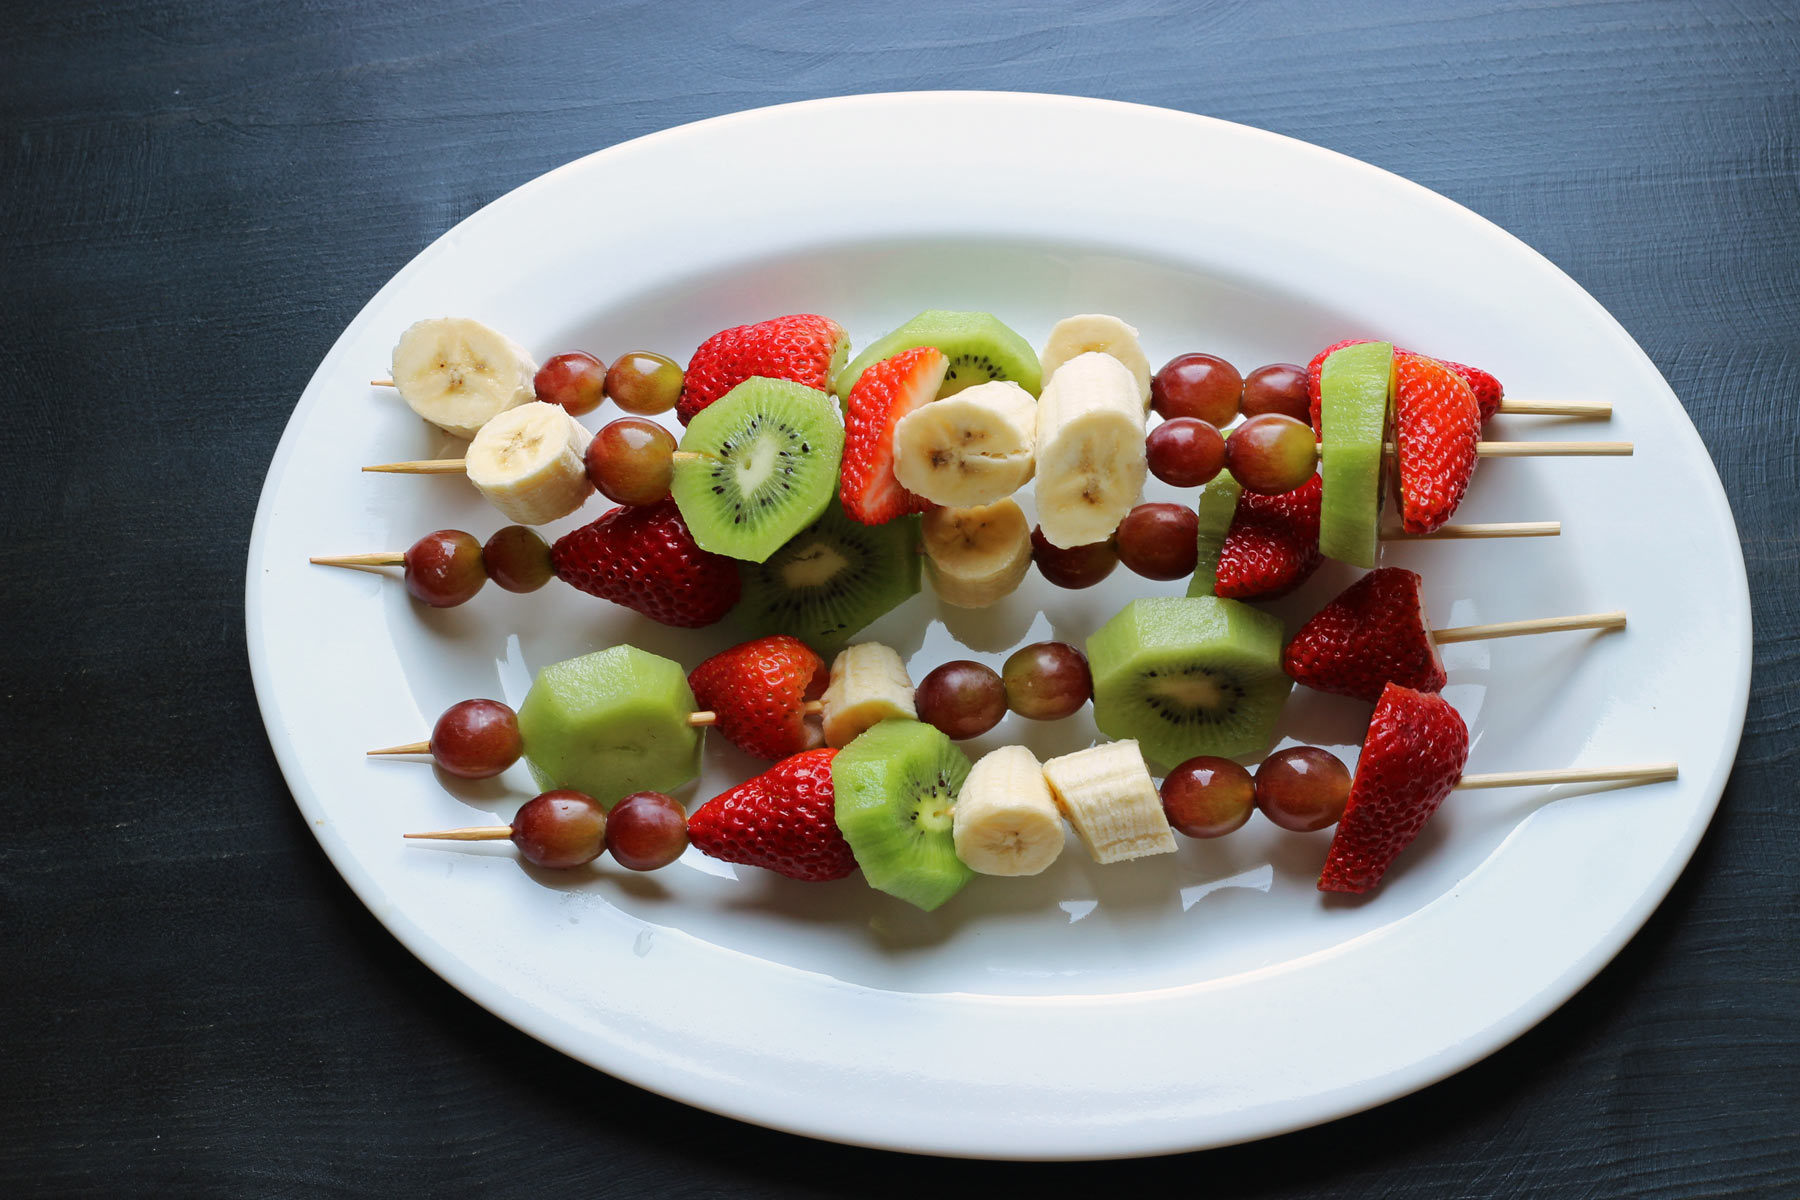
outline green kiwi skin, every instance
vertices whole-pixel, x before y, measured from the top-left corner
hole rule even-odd
[[[742,596],[731,617],[746,638],[785,633],[799,638],[829,661],[859,631],[920,591],[919,518],[905,517],[875,527],[852,521],[833,498],[819,519],[760,564],[739,563]],[[852,593],[836,600],[818,592],[806,597],[793,597],[783,578],[791,568],[802,572],[804,565],[796,560],[837,552],[857,564],[845,575]]]
[[[955,799],[970,771],[972,763],[945,735],[932,726],[917,721],[897,718],[878,723],[845,746],[832,760],[835,818],[868,884],[927,911],[935,910],[961,890],[974,874],[955,854],[950,812]],[[929,799],[923,807],[917,802],[927,786]]]
[[[1342,348],[1327,358],[1321,369],[1320,473],[1322,482],[1320,550],[1323,555],[1365,568],[1375,567],[1378,547],[1383,454],[1391,412],[1393,352],[1392,343],[1370,342]]]
[[[1094,718],[1099,729],[1114,739],[1136,739],[1149,759],[1170,768],[1198,754],[1231,758],[1260,753],[1272,742],[1275,725],[1293,684],[1281,667],[1283,628],[1277,617],[1237,601],[1215,597],[1158,597],[1133,600],[1086,641],[1092,677]],[[1232,715],[1177,723],[1156,710],[1167,701],[1149,699],[1182,668],[1191,665],[1229,678],[1237,694]]]
[[[703,732],[687,723],[697,705],[680,664],[625,644],[542,667],[517,714],[531,773],[541,789],[570,788],[586,793],[607,806],[636,791],[673,791],[699,776]]]
[[[1197,502],[1198,524],[1197,540],[1198,548],[1197,565],[1186,592],[1188,597],[1213,596],[1216,591],[1218,564],[1223,543],[1231,525],[1242,491],[1241,485],[1226,472],[1222,472],[1202,487]]]
[[[938,394],[939,399],[994,378],[1013,380],[1036,398],[1041,390],[1041,365],[1036,352],[1024,338],[989,313],[927,310],[866,347],[851,363],[833,376],[833,392],[843,400],[868,366],[906,350],[927,345],[936,347],[951,360],[951,368]],[[991,371],[971,371],[962,365],[964,359],[986,359]]]
[[[670,490],[692,535],[702,549],[746,561],[762,562],[820,516],[836,492],[845,434],[837,413],[825,393],[788,381],[751,377],[693,417],[681,439],[680,450],[702,457],[676,459]],[[743,443],[746,428],[762,422],[776,422],[793,429],[799,441],[772,497],[750,522],[734,520],[729,507],[715,488],[721,487],[719,457],[731,442]]]

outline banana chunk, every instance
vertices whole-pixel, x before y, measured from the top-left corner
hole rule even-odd
[[[594,490],[586,472],[584,454],[592,435],[560,406],[536,401],[503,411],[480,429],[465,454],[465,470],[469,479],[495,508],[517,524],[536,525],[556,520],[577,510]]]
[[[1018,384],[1008,381],[989,381],[911,411],[896,424],[894,432],[894,472],[903,487],[941,506],[962,507],[991,504],[1007,497],[1030,480],[1034,469],[1038,402]]]
[[[1040,356],[1043,380],[1047,383],[1058,368],[1083,353],[1100,352],[1115,358],[1128,368],[1137,383],[1141,402],[1147,409],[1150,401],[1152,375],[1149,363],[1140,345],[1138,330],[1116,317],[1102,314],[1081,314],[1063,319],[1054,326]]]
[[[1175,841],[1161,804],[1159,793],[1135,739],[1101,744],[1044,762],[1042,772],[1057,803],[1097,863],[1105,864],[1176,851]]]
[[[1036,497],[1039,523],[1046,539],[1055,546],[1067,548],[1106,540],[1139,499],[1147,473],[1145,450],[1145,415],[1131,373],[1114,356],[1089,351],[1065,362],[1046,385],[1039,405]]]
[[[822,724],[826,745],[839,749],[879,722],[891,718],[916,719],[912,681],[897,651],[873,642],[853,644],[838,654],[831,668],[828,686],[822,696]]]
[[[401,397],[416,414],[454,436],[470,439],[497,414],[535,400],[534,379],[538,367],[525,350],[492,328],[468,318],[436,318],[417,322],[402,333],[391,358],[391,378]]]
[[[1000,747],[976,762],[958,794],[952,810],[954,847],[959,860],[976,872],[1000,876],[1036,876],[1055,861],[1065,845],[1065,825],[1044,778],[1042,766],[1028,748],[1017,745]]]
[[[984,608],[1011,594],[1025,577],[1032,560],[1029,525],[1019,505],[1009,498],[990,505],[970,508],[939,508],[926,513],[920,522],[927,570],[935,593],[948,604],[965,608]]]

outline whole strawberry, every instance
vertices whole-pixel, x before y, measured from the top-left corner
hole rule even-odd
[[[841,879],[857,869],[854,857],[835,820],[835,797],[830,768],[835,749],[816,749],[789,757],[762,773],[706,802],[688,821],[689,841],[707,855],[729,862],[760,867],[803,882]]]
[[[1394,363],[1394,411],[1397,471],[1403,527],[1412,534],[1430,533],[1446,523],[1459,505],[1474,470],[1481,433],[1481,418],[1473,393],[1461,377],[1436,360],[1408,353],[1396,353]]]
[[[904,351],[870,366],[861,375],[846,398],[845,442],[841,472],[840,497],[846,515],[865,525],[882,524],[904,515],[929,511],[936,506],[904,488],[894,474],[894,428],[901,418],[935,398],[949,365],[946,356],[934,347],[924,346]]]
[[[716,623],[736,605],[740,592],[739,574],[734,560],[702,550],[694,541],[673,500],[667,496],[653,505],[615,507],[593,522],[563,536],[551,548],[552,567],[558,577],[578,589],[632,609],[666,625],[695,628]]]
[[[689,363],[675,411],[684,427],[694,415],[752,376],[791,381],[823,391],[828,391],[833,370],[842,365],[850,344],[846,332],[834,321],[814,314],[797,314],[728,329],[713,335],[699,346]]]
[[[778,759],[806,750],[809,738],[804,718],[806,698],[817,680],[821,687],[826,667],[821,657],[793,636],[771,635],[736,645],[700,663],[687,678],[699,706],[717,714],[713,727],[731,743],[759,758]]]
[[[1503,400],[1503,389],[1498,379],[1490,373],[1483,370],[1447,360],[1438,360],[1468,384],[1477,400],[1480,416],[1483,421],[1493,416]],[[1312,424],[1316,434],[1320,431],[1320,375],[1324,360],[1332,353],[1347,346],[1362,344],[1371,339],[1350,339],[1329,345],[1312,359],[1307,368],[1307,380]],[[1396,348],[1396,355],[1413,353]]]
[[[1439,696],[1389,684],[1383,691],[1370,722],[1343,817],[1338,823],[1318,884],[1320,891],[1362,893],[1376,885],[1400,853],[1410,844],[1460,780],[1468,754],[1468,731],[1457,711]]]
[[[1419,575],[1406,569],[1383,567],[1365,574],[1311,618],[1285,647],[1282,665],[1292,679],[1316,690],[1377,701],[1388,682],[1426,692],[1439,692],[1447,679],[1423,615]]]
[[[1277,598],[1299,587],[1320,566],[1319,538],[1322,486],[1317,474],[1298,490],[1274,496],[1243,491],[1219,552],[1215,595],[1243,600]]]

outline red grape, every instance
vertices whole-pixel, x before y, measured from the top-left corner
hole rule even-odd
[[[482,550],[483,563],[488,575],[499,586],[514,593],[529,593],[541,587],[552,577],[553,569],[549,548],[540,535],[527,526],[511,525],[502,528],[492,535]]]
[[[1255,775],[1255,803],[1271,821],[1282,828],[1297,832],[1310,832],[1327,828],[1342,818],[1352,784],[1351,773],[1341,760],[1321,747],[1298,746],[1277,752],[1262,763]]]
[[[641,417],[627,417],[614,420],[601,428],[587,447],[585,461],[588,475],[600,492],[617,503],[629,505],[651,505],[669,494],[676,441],[669,431],[657,423]]]
[[[1152,408],[1164,418],[1194,417],[1222,428],[1233,420],[1238,411],[1243,380],[1236,368],[1222,358],[1210,354],[1190,353],[1178,356],[1163,366],[1152,379]]]
[[[1310,423],[1311,417],[1309,396],[1306,381],[1306,368],[1295,364],[1279,363],[1258,367],[1245,377],[1240,407],[1246,417],[1274,413],[1290,416]]]
[[[1045,641],[1027,645],[1014,652],[1003,665],[1002,676],[1007,705],[1014,712],[1030,720],[1054,720],[1068,716],[1079,710],[1091,697],[1092,681],[1087,659],[1075,648],[1065,643]]]
[[[526,860],[539,867],[558,869],[580,866],[593,861],[605,849],[607,820],[603,807],[590,796],[573,790],[559,789],[540,794],[522,805],[513,819],[510,837]]]
[[[1034,527],[1031,536],[1034,562],[1045,579],[1057,586],[1070,589],[1088,588],[1106,578],[1118,564],[1118,556],[1110,542],[1100,542],[1069,548],[1056,547],[1045,538],[1040,527]]]
[[[1150,473],[1165,483],[1180,487],[1198,487],[1212,478],[1225,466],[1225,435],[1198,417],[1172,417],[1150,431],[1150,436],[1144,439],[1144,455],[1150,462]]]
[[[561,405],[571,416],[581,416],[596,409],[604,399],[607,369],[604,363],[593,355],[582,352],[572,352],[553,356],[538,371],[534,379],[534,390],[538,400]]]
[[[684,378],[682,370],[675,362],[664,356],[636,350],[618,358],[606,374],[605,383],[606,394],[624,411],[647,416],[659,414],[673,408],[679,398]]]
[[[1144,503],[1133,508],[1119,525],[1116,535],[1119,559],[1129,570],[1152,580],[1175,580],[1192,574],[1196,567],[1198,552],[1198,515],[1195,509],[1174,503]]]
[[[1225,465],[1244,490],[1269,495],[1284,494],[1305,485],[1315,472],[1318,459],[1318,443],[1309,424],[1281,414],[1267,413],[1247,419],[1234,430],[1225,443]]]
[[[403,555],[405,580],[409,593],[420,602],[433,607],[452,607],[462,604],[479,592],[487,577],[483,564],[481,544],[471,534],[457,530],[437,530],[419,539]]]
[[[1003,718],[1007,710],[1006,692],[1000,676],[989,667],[969,660],[953,660],[936,668],[923,679],[915,691],[914,702],[920,720],[935,726],[954,741],[972,738],[990,730]]]
[[[607,815],[606,832],[607,847],[620,865],[635,871],[651,871],[665,866],[679,858],[688,844],[685,808],[674,799],[661,793],[646,791],[628,795],[615,804]]]
[[[1199,756],[1182,762],[1164,780],[1161,790],[1164,811],[1171,825],[1184,835],[1195,838],[1215,838],[1233,832],[1246,822],[1255,806],[1255,788],[1249,771],[1232,760],[1210,756]]]
[[[504,703],[487,699],[470,699],[453,705],[436,720],[429,741],[430,751],[439,767],[451,775],[469,779],[482,779],[498,775],[519,759],[523,746],[515,711]]]

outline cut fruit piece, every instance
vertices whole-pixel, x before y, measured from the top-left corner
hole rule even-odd
[[[743,382],[695,416],[680,442],[682,454],[675,461],[671,491],[695,540],[703,549],[751,562],[761,562],[821,515],[836,489],[844,432],[825,394],[797,383],[754,377]]]
[[[979,384],[995,380],[1012,380],[1036,397],[1040,390],[1041,373],[1038,356],[1027,341],[988,312],[926,310],[864,349],[849,365],[834,376],[833,391],[841,398],[847,397],[865,369],[904,350],[930,345],[943,352],[950,362],[938,396],[947,397]]]
[[[696,350],[683,377],[675,413],[684,426],[698,413],[750,377],[788,380],[824,392],[836,372],[842,368],[850,346],[848,336],[836,322],[815,314],[793,314],[724,330],[707,339]]]
[[[914,686],[899,652],[877,642],[853,644],[838,654],[830,668],[829,681],[821,698],[822,729],[827,746],[841,749],[872,726],[888,719],[915,719]]]
[[[1150,365],[1140,345],[1138,330],[1116,317],[1103,314],[1082,314],[1061,319],[1051,330],[1040,358],[1042,378],[1047,383],[1060,366],[1082,353],[1097,352],[1109,355],[1124,364],[1138,383],[1142,401],[1147,409],[1150,403],[1152,374]]]
[[[608,806],[630,793],[642,791],[670,792],[695,779],[699,770],[703,734],[686,720],[697,705],[679,664],[625,644],[547,666],[539,671],[517,715],[529,767],[541,789],[567,788],[582,792]]]
[[[1465,381],[1446,364],[1422,356],[1396,352],[1394,368],[1395,461],[1403,525],[1407,533],[1427,534],[1441,527],[1455,513],[1476,466],[1482,420],[1476,396]]]
[[[850,393],[845,405],[845,439],[839,496],[846,514],[861,524],[878,525],[902,516],[931,510],[932,500],[909,492],[896,476],[897,427],[908,414],[933,401],[945,376],[947,357],[931,346],[909,349],[877,363],[865,372]]]
[[[1294,492],[1273,496],[1242,492],[1219,553],[1214,594],[1235,600],[1275,599],[1302,585],[1322,562],[1318,544],[1322,480],[1317,475]]]
[[[1017,503],[1008,498],[996,503],[972,508],[940,508],[921,517],[921,524],[927,571],[935,594],[946,603],[962,608],[982,608],[993,604],[1016,590],[1032,563],[1032,547],[1029,524]]]
[[[790,633],[829,658],[855,633],[920,591],[919,531],[917,518],[905,518],[874,527],[851,521],[834,501],[821,518],[759,564],[739,564],[743,595],[736,612],[747,634]]]
[[[970,761],[943,733],[918,721],[888,720],[874,726],[838,753],[832,763],[836,821],[866,879],[873,886],[927,911],[934,910],[964,887],[973,873],[955,854],[952,806],[970,771]]]
[[[494,415],[535,400],[534,379],[537,368],[530,355],[510,339],[482,323],[466,318],[435,318],[417,322],[402,333],[392,353],[391,379],[399,395],[415,413],[453,436],[472,439]]]
[[[1325,359],[1320,372],[1321,419],[1320,446],[1320,477],[1322,485],[1319,549],[1323,555],[1370,569],[1376,564],[1384,453],[1393,383],[1394,351],[1391,342],[1365,342],[1341,348]]]
[[[1010,496],[1032,478],[1035,467],[1037,401],[1021,387],[1009,381],[994,381],[976,386],[906,414],[893,430],[893,471],[902,486],[936,504],[957,508],[995,503]]]
[[[983,874],[1014,877],[1039,874],[1058,858],[1066,842],[1063,818],[1052,797],[1041,765],[1030,750],[1021,745],[998,747],[975,763],[958,793],[952,814],[954,843],[958,857],[973,870]]]
[[[1155,783],[1151,777],[1138,743],[1130,739],[1102,744],[1046,761],[1043,775],[1057,803],[1096,862],[1104,864],[1175,852],[1176,844]]]
[[[585,466],[585,454],[592,435],[559,405],[533,402],[500,412],[477,432],[465,455],[465,474],[488,502],[515,523],[539,526],[575,512],[595,490]]]
[[[1147,473],[1144,411],[1130,371],[1109,355],[1089,351],[1064,363],[1045,389],[1039,406],[1037,472],[1035,490],[1040,530],[1051,545],[1066,548],[1106,541],[1140,497]]]
[[[1277,617],[1234,601],[1215,597],[1136,599],[1086,641],[1092,677],[1094,717],[1099,730],[1117,739],[1136,739],[1149,759],[1170,767],[1194,756],[1236,757],[1265,750],[1292,684],[1281,668],[1282,626]]]
[[[1283,652],[1283,667],[1294,681],[1321,691],[1376,701],[1389,682],[1425,692],[1439,692],[1447,678],[1423,614],[1420,577],[1415,572],[1386,566],[1366,574],[1325,606],[1299,630]]]
[[[1198,524],[1197,531],[1197,564],[1186,593],[1190,597],[1215,595],[1221,553],[1228,531],[1232,525],[1243,488],[1227,474],[1221,473],[1201,488],[1197,503]]]

